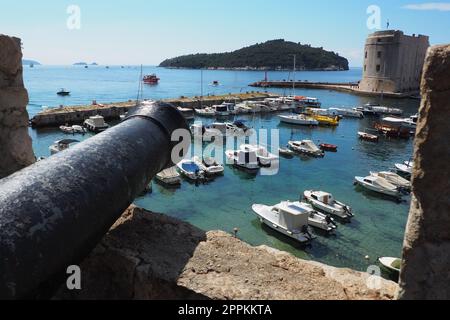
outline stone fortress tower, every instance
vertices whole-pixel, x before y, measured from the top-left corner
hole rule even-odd
[[[418,35],[407,36],[401,31],[388,30],[372,33],[368,38],[365,45],[363,71],[363,78],[359,85],[359,90],[372,93],[397,93],[401,94],[416,93],[419,91],[421,76],[427,50],[430,45],[428,36]]]

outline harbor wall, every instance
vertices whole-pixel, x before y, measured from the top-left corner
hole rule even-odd
[[[9,175],[33,163],[35,159],[32,148],[32,142],[27,130],[28,124],[28,115],[26,108],[28,101],[28,95],[27,91],[24,87],[23,80],[22,56],[20,39],[6,36],[0,34],[0,179]]]
[[[46,110],[33,117],[30,121],[31,125],[35,127],[51,127],[69,124],[81,124],[87,119],[92,116],[99,115],[103,116],[107,121],[120,119],[120,115],[123,115],[136,105],[136,101],[130,101],[125,102],[78,106],[69,106]],[[262,100],[266,98],[277,97],[275,94],[258,92],[249,92],[247,93],[241,93],[222,95],[199,97],[182,97],[175,99],[166,99],[162,101],[181,107],[193,109],[218,104],[229,101],[238,102],[253,100]]]
[[[415,165],[412,182],[413,186],[413,198],[405,237],[403,257],[403,264],[400,277],[400,299],[413,300],[450,299],[450,167],[449,163],[450,155],[449,141],[450,129],[448,122],[450,118],[450,45],[432,47],[428,52],[425,64],[421,88],[422,98],[415,142]]]
[[[54,298],[63,300],[116,299],[134,300],[163,299],[278,300],[389,300],[394,298],[398,288],[396,283],[349,269],[340,269],[313,262],[302,260],[291,255],[268,247],[253,247],[222,231],[205,232],[189,224],[167,216],[149,212],[136,207],[130,207],[97,247],[84,261],[81,266],[83,277],[82,291],[69,291],[63,287]]]

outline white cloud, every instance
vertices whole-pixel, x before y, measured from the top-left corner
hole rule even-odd
[[[446,2],[448,3],[427,3],[413,4],[409,4],[402,7],[405,9],[412,10],[431,11],[450,11],[450,3]]]

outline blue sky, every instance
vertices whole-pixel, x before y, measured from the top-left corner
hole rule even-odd
[[[375,30],[369,30],[366,23],[369,16],[366,11],[370,5],[377,5],[380,9],[383,29],[389,19],[391,29],[399,29],[408,34],[425,34],[430,36],[431,44],[450,43],[450,1],[382,0],[314,0],[127,0],[97,0],[93,1],[81,0],[64,1],[60,0],[23,1],[0,0],[0,33],[22,37],[25,58],[35,59],[45,64],[71,64],[78,61],[97,62],[101,64],[158,64],[166,58],[190,53],[231,51],[247,45],[278,38],[309,44],[337,52],[349,59],[351,66],[361,66],[365,37]],[[66,25],[70,14],[66,13],[68,5],[78,5],[81,11],[81,30],[69,30]]]

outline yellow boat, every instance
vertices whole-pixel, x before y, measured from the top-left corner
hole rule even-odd
[[[313,118],[318,121],[320,125],[334,126],[338,126],[339,124],[339,117],[334,117],[334,118],[326,116],[320,115],[312,115]]]

